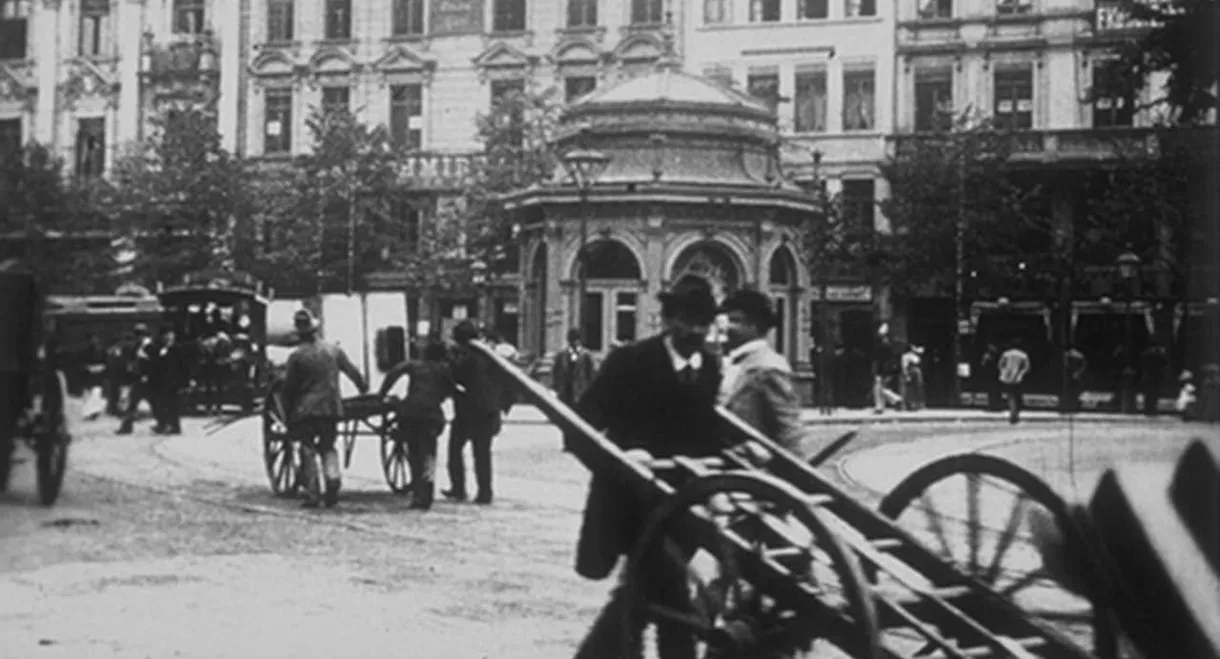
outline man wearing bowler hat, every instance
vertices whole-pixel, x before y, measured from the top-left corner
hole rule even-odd
[[[337,427],[343,408],[339,384],[339,372],[344,373],[363,395],[368,391],[363,376],[339,346],[322,341],[318,336],[318,324],[308,309],[300,309],[294,316],[294,326],[302,342],[288,359],[282,392],[282,398],[290,432],[301,442],[302,456],[301,476],[306,486],[307,499],[303,507],[316,508],[322,501],[328,507],[336,505],[340,486],[340,468],[336,447]],[[325,483],[325,496],[321,495],[316,463],[320,456]]]
[[[660,295],[663,330],[660,334],[612,351],[577,404],[577,412],[635,459],[644,460],[681,455],[696,457],[718,454],[725,446],[721,437],[722,425],[715,408],[722,375],[715,356],[705,346],[708,330],[718,312],[708,281],[696,276],[684,276],[667,292]],[[613,572],[620,555],[626,554],[637,540],[643,522],[655,502],[638,500],[615,484],[605,469],[592,469],[596,456],[585,452],[581,442],[569,441],[572,453],[593,471],[577,549],[576,570],[580,575],[597,581]],[[621,585],[599,616],[576,655],[578,659],[618,657],[623,635],[623,606],[627,605]],[[648,596],[675,609],[686,610],[690,605],[685,564],[677,558],[658,556],[649,563]],[[696,646],[689,630],[673,623],[658,623],[657,636],[661,659],[694,659]]]

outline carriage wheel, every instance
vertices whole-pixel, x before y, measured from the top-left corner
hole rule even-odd
[[[300,488],[300,476],[301,460],[297,443],[292,440],[288,432],[284,413],[280,405],[280,398],[277,391],[272,390],[266,397],[262,416],[263,420],[264,459],[266,471],[273,491],[277,496],[293,496]]]
[[[1097,613],[1087,596],[1078,594],[1091,589],[1083,582],[1064,585],[1063,578],[1086,579],[1076,570],[1064,571],[1046,563],[1033,541],[1035,533],[1045,536],[1049,532],[1062,539],[1062,548],[1075,552],[1085,543],[1069,514],[1067,503],[1037,476],[1009,461],[985,454],[964,454],[946,457],[924,465],[905,478],[881,501],[880,510],[937,554],[1023,609],[1031,619],[1042,621],[1058,629],[1082,647],[1111,647],[1110,631],[1102,631],[1106,613]]]
[[[71,437],[64,411],[66,382],[62,373],[57,371],[47,381],[47,386],[42,402],[41,423],[37,431],[35,446],[36,454],[37,486],[41,503],[48,506],[54,504],[60,494],[66,470],[68,449]]]
[[[662,634],[695,644],[696,656],[706,659],[764,659],[801,656],[824,650],[814,646],[824,640],[856,658],[869,659],[880,656],[878,619],[857,559],[830,529],[824,513],[803,503],[804,496],[789,484],[762,474],[719,474],[697,479],[660,505],[646,523],[629,557],[623,592],[623,657],[641,658],[661,652],[658,622],[668,629]],[[781,560],[787,575],[767,569],[767,562]],[[667,593],[657,593],[655,583],[673,582]],[[686,589],[675,586],[684,576]],[[777,527],[788,541],[774,534]],[[787,554],[775,551],[786,546]]]
[[[399,440],[395,431],[396,423],[387,415],[379,431],[381,438],[381,461],[386,481],[392,491],[397,494],[408,492],[412,484],[411,477],[409,448],[406,442]]]

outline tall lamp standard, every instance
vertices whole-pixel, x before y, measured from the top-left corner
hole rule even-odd
[[[816,346],[817,362],[816,385],[819,410],[821,414],[829,414],[833,406],[830,387],[828,362],[830,358],[828,282],[829,277],[825,246],[823,245],[817,266],[819,291],[818,312],[819,341],[821,345]],[[816,148],[812,153],[812,178],[814,200],[822,213],[821,221],[827,221],[826,212],[827,203],[825,186],[821,176],[820,169],[823,153]],[[818,221],[816,214],[812,221]]]
[[[563,157],[564,166],[578,188],[580,196],[580,237],[577,261],[579,268],[578,287],[579,328],[583,334],[586,328],[588,312],[586,308],[587,300],[587,275],[586,250],[588,238],[588,225],[591,208],[588,202],[589,190],[605,170],[611,159],[600,151],[579,148],[568,151]]]
[[[1125,413],[1134,413],[1134,397],[1133,393],[1134,381],[1133,343],[1131,315],[1131,308],[1134,295],[1133,287],[1141,264],[1141,258],[1132,251],[1129,244],[1125,252],[1119,255],[1116,261],[1118,273],[1124,283],[1126,294],[1124,326],[1125,340],[1125,356],[1122,374],[1121,410]]]

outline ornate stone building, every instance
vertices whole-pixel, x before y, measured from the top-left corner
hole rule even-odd
[[[712,81],[682,72],[671,59],[650,73],[601,88],[567,108],[554,147],[561,154],[577,148],[599,150],[610,158],[605,170],[589,188],[583,204],[581,190],[560,169],[550,181],[510,195],[505,204],[521,227],[522,300],[522,348],[533,356],[552,353],[563,345],[567,329],[582,326],[588,346],[602,353],[616,342],[632,341],[660,330],[658,294],[684,273],[692,272],[710,278],[718,295],[745,286],[757,287],[775,298],[781,319],[771,341],[804,373],[808,368],[811,289],[801,250],[801,227],[818,218],[814,198],[786,178],[780,167],[779,136],[774,113],[765,103]],[[581,269],[586,268],[586,296],[579,300]]]
[[[35,140],[62,155],[71,174],[80,177],[103,176],[126,144],[144,137],[155,113],[183,102],[217,111],[224,135],[234,136],[238,109],[237,64],[240,12],[230,11],[222,0],[0,0],[0,137],[20,143]]]

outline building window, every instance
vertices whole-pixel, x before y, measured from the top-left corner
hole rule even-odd
[[[844,131],[865,130],[872,130],[875,125],[875,74],[872,68],[855,70],[846,70],[843,74],[843,127]]]
[[[267,40],[272,43],[293,41],[294,36],[294,0],[268,0],[268,19]]]
[[[874,225],[876,204],[875,197],[875,185],[873,179],[845,179],[842,183],[842,190],[841,197],[845,220],[854,226],[870,227]]]
[[[870,17],[876,15],[876,0],[845,0],[845,4],[844,13],[845,17]]]
[[[997,0],[996,10],[998,15],[1022,15],[1031,13],[1032,9],[1032,0]]]
[[[264,152],[270,154],[291,153],[292,101],[292,93],[290,89],[271,89],[266,91],[265,98],[265,117]]]
[[[922,19],[940,19],[951,18],[953,15],[953,4],[952,0],[922,0],[919,10],[919,17]]]
[[[708,25],[713,25],[724,24],[730,22],[731,14],[731,6],[729,0],[704,0],[704,23]]]
[[[109,0],[82,0],[79,24],[79,55],[86,57],[99,57],[106,53],[108,44],[109,20]]]
[[[568,27],[595,27],[597,24],[597,0],[568,0],[567,8],[568,12],[567,23]]]
[[[632,0],[631,9],[631,23],[637,25],[650,25],[661,24],[663,21],[663,0]]]
[[[326,0],[325,38],[334,40],[351,39],[351,0]]]
[[[9,59],[22,60],[26,59],[28,23],[27,25],[31,5],[30,0],[0,0],[0,60]]]
[[[915,82],[915,131],[945,130],[949,128],[952,121],[953,104],[952,81],[951,69],[917,70]]]
[[[799,66],[794,76],[795,102],[794,128],[796,132],[824,132],[828,129],[826,123],[827,113],[827,85],[825,69],[820,67],[802,70]]]
[[[205,0],[174,0],[174,33],[181,34],[199,34],[204,30]]]
[[[565,91],[565,101],[569,103],[578,98],[593,91],[596,87],[596,77],[592,76],[571,76],[564,79]]]
[[[997,124],[1002,128],[1013,130],[1028,129],[1032,128],[1033,100],[1032,95],[1033,83],[1032,85],[1033,72],[1031,66],[1017,69],[999,69],[995,71],[994,84],[995,107],[994,114]]]
[[[78,127],[76,141],[76,177],[85,179],[94,178],[102,176],[105,166],[105,120],[101,118],[87,118],[78,120]]]
[[[824,19],[828,18],[829,0],[798,0],[798,10],[800,14],[799,18],[804,19]]]
[[[350,111],[350,88],[346,86],[331,86],[322,88],[322,112],[327,115]]]
[[[752,72],[747,75],[747,89],[749,93],[760,100],[764,101],[773,112],[777,109],[779,101],[779,76],[777,72],[771,71]]]
[[[493,32],[520,32],[526,30],[526,0],[494,0]]]
[[[1136,99],[1134,91],[1126,93],[1100,95],[1096,93],[1093,103],[1092,113],[1093,117],[1093,127],[1100,128],[1122,126],[1132,126],[1134,122]],[[1104,89],[1107,75],[1106,65],[1097,65],[1092,68],[1093,90]]]
[[[0,154],[9,154],[14,153],[22,147],[22,120],[19,118],[8,118],[4,119],[0,119]]]
[[[779,22],[781,15],[781,5],[780,0],[750,0],[749,10],[749,18],[750,22]]]
[[[491,103],[493,106],[505,100],[515,94],[523,94],[525,89],[524,80],[517,78],[512,79],[492,80],[490,87]]]
[[[393,34],[397,36],[412,35],[422,35],[424,31],[424,0],[394,0],[393,7]]]
[[[390,128],[392,140],[396,146],[409,149],[419,149],[422,145],[423,114],[422,109],[422,86],[418,84],[391,86]]]
[[[632,292],[615,292],[615,340],[621,343],[630,343],[636,341],[637,294]]]

